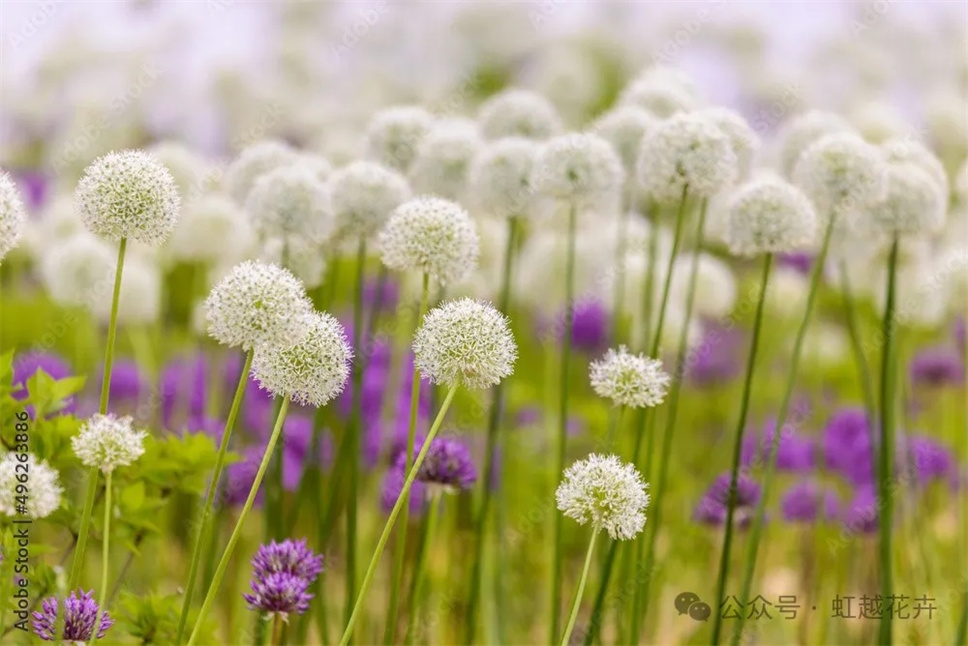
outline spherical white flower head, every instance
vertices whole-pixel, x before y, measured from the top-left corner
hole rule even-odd
[[[618,199],[624,179],[624,171],[618,155],[609,143],[596,135],[584,133],[573,133],[553,138],[543,146],[535,163],[533,181],[536,191],[549,197],[571,203],[580,208],[599,207],[613,203]]]
[[[946,200],[950,192],[950,188],[947,173],[943,165],[936,155],[920,142],[906,137],[896,137],[881,144],[880,149],[888,163],[895,164],[913,164],[929,175],[935,181]]]
[[[788,177],[792,174],[801,154],[816,141],[828,134],[852,132],[852,128],[847,120],[834,113],[818,110],[811,110],[794,117],[783,127],[780,136],[780,158],[783,174]]]
[[[443,122],[432,129],[419,143],[414,161],[410,169],[410,179],[415,189],[421,193],[437,195],[449,199],[458,199],[463,197],[466,190],[469,167],[483,145],[483,141],[474,122],[459,120]]]
[[[293,163],[301,166],[307,169],[318,179],[324,182],[328,180],[333,170],[333,167],[329,160],[321,155],[315,153],[302,151],[297,151],[295,159]]]
[[[793,180],[812,200],[825,220],[834,211],[856,211],[881,199],[886,188],[886,167],[882,156],[878,150],[852,133],[847,132],[828,135],[820,138],[802,153],[792,173]]]
[[[647,70],[644,74],[631,82],[621,93],[618,102],[624,105],[633,105],[645,110],[661,119],[668,118],[676,114],[690,111],[699,107],[700,102],[693,88],[688,87],[676,77],[664,73],[658,74],[651,70]]]
[[[18,245],[23,234],[27,219],[27,213],[16,186],[11,177],[5,172],[0,171],[0,261],[14,248]]]
[[[866,141],[875,144],[880,144],[886,141],[902,135],[911,128],[901,113],[895,108],[889,104],[881,102],[868,102],[855,107],[849,114],[850,120],[857,131]]]
[[[86,170],[75,191],[77,207],[85,226],[93,233],[115,241],[129,237],[152,247],[161,244],[173,231],[178,219],[180,201],[175,183],[170,172],[151,155],[141,151],[125,151],[118,153],[110,153],[94,161]]]
[[[726,242],[734,253],[741,255],[788,252],[805,248],[816,238],[817,218],[810,200],[797,188],[778,177],[766,175],[752,180],[739,188],[731,198],[728,209],[728,224],[726,234]]]
[[[869,206],[862,215],[862,221],[867,231],[874,233],[881,233],[889,236],[911,234],[925,234],[935,232],[943,226],[947,196],[943,194],[936,181],[920,167],[910,163],[889,165],[887,172],[887,189],[883,200]]]
[[[775,317],[785,320],[796,319],[803,316],[809,288],[809,280],[798,269],[783,265],[774,267],[769,278],[765,300],[765,309]]]
[[[118,301],[117,320],[121,325],[136,325],[153,323],[159,319],[161,307],[161,276],[157,264],[147,259],[133,256],[125,262]],[[92,303],[95,316],[103,323],[110,322],[112,298],[99,298]]]
[[[610,143],[618,154],[628,177],[634,175],[638,154],[642,139],[659,123],[659,119],[649,112],[633,105],[619,105],[596,120],[592,127],[595,133]]]
[[[278,168],[262,175],[255,183],[246,202],[246,210],[252,219],[255,230],[262,236],[309,240],[316,243],[322,243],[332,234],[335,225],[329,189],[308,167],[297,164]]]
[[[385,109],[377,113],[370,122],[366,132],[366,147],[368,157],[400,172],[407,172],[413,162],[419,143],[430,130],[434,120],[432,115],[422,108],[414,106],[400,106]]]
[[[51,298],[59,304],[77,306],[92,306],[101,300],[111,300],[116,264],[116,252],[104,241],[86,232],[86,230],[63,241],[56,242],[45,250],[41,260],[41,275],[45,286]]]
[[[225,257],[240,257],[252,247],[255,237],[251,224],[243,212],[232,199],[218,194],[208,194],[186,203],[181,220],[167,243],[168,252],[173,259],[189,262],[214,263]]]
[[[335,171],[331,176],[329,182],[332,198],[332,205],[340,234],[355,239],[362,237],[368,238],[377,232],[384,224],[393,210],[411,197],[411,191],[408,182],[401,174],[376,162],[357,161]]]
[[[675,115],[658,125],[642,140],[637,163],[637,174],[639,182],[644,191],[654,199],[664,203],[679,202],[685,189],[693,196],[709,197],[732,184],[737,176],[737,159],[730,140],[712,120],[691,114]]]
[[[544,140],[556,135],[562,130],[561,120],[554,106],[542,96],[530,91],[519,89],[508,89],[495,95],[482,104],[478,113],[478,120],[481,132],[486,139],[499,139],[505,137],[520,137],[537,140]]]
[[[457,282],[476,267],[479,254],[479,240],[473,221],[463,208],[451,201],[433,197],[418,197],[401,205],[394,211],[379,237],[379,244],[382,260],[389,268],[400,271],[414,270],[427,273],[443,284]]]
[[[755,155],[760,145],[759,138],[739,112],[727,108],[719,107],[712,107],[696,111],[692,115],[707,118],[725,134],[730,144],[737,161],[738,178],[744,178],[749,175]]]
[[[417,331],[413,344],[415,364],[421,375],[433,383],[449,386],[460,385],[472,390],[487,389],[512,374],[517,356],[517,348],[506,317],[488,304],[465,298],[448,302],[430,311]]]
[[[246,147],[228,166],[225,177],[225,185],[232,198],[240,205],[245,204],[251,191],[259,177],[266,173],[278,168],[296,163],[299,158],[299,152],[283,142],[274,140],[264,140]]]
[[[577,461],[567,468],[562,481],[556,491],[556,501],[558,509],[581,525],[591,523],[596,531],[604,529],[613,540],[630,540],[641,532],[646,521],[645,511],[650,502],[648,487],[634,465],[622,462],[616,455],[591,454],[586,459]]]
[[[131,417],[118,417],[111,415],[95,414],[81,426],[79,433],[71,439],[73,451],[85,466],[97,468],[105,474],[112,472],[116,468],[130,465],[144,453],[144,443],[147,433],[135,430]]]
[[[599,396],[610,399],[617,405],[633,408],[653,407],[662,403],[667,392],[670,381],[669,375],[663,371],[661,361],[644,356],[630,353],[625,346],[620,346],[618,350],[609,349],[603,359],[590,363],[590,381],[593,389]]]
[[[302,282],[305,289],[310,290],[315,288],[322,284],[325,274],[327,259],[327,250],[325,246],[309,243],[301,239],[285,241],[280,238],[270,238],[262,242],[258,259],[264,262],[282,266],[284,251],[286,258],[286,268]]]
[[[253,355],[252,374],[262,388],[275,395],[289,398],[296,403],[318,407],[322,407],[342,391],[349,375],[352,352],[341,324],[329,314],[314,311],[300,318],[305,330],[298,336],[300,340],[294,344],[265,344],[258,347]]]
[[[306,329],[302,317],[312,309],[302,283],[287,270],[275,265],[251,261],[247,261],[238,265],[213,288],[205,303],[206,315],[210,335],[222,344],[247,350],[263,344],[276,346],[289,344]]]
[[[508,137],[491,142],[484,148],[474,161],[470,171],[470,186],[471,194],[486,214],[498,217],[508,217],[529,214],[535,191],[532,182],[532,174],[540,146],[532,140],[519,137]]]
[[[147,151],[156,158],[158,162],[168,169],[174,180],[180,195],[187,200],[198,194],[214,188],[218,174],[215,167],[184,144],[176,141],[161,141],[150,146]]]
[[[712,319],[723,318],[731,312],[736,301],[737,289],[736,281],[730,268],[726,263],[709,254],[701,253],[698,261],[693,308],[693,314]],[[691,254],[678,257],[674,260],[670,289],[670,298],[684,309],[687,304],[689,285],[693,259]],[[656,292],[660,292],[662,287],[657,287]]]
[[[63,490],[59,482],[59,476],[57,471],[31,453],[21,454],[9,452],[0,461],[0,515],[11,516],[24,515],[20,504],[25,498],[26,516],[35,520],[47,517],[60,507]],[[26,495],[17,491],[18,484],[27,484]],[[25,473],[29,481],[22,483],[17,478]],[[26,460],[21,460],[22,455]]]

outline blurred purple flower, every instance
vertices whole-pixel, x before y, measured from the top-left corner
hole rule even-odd
[[[385,513],[390,513],[395,505],[400,495],[406,478],[402,464],[398,462],[387,469],[381,496],[381,505]],[[409,513],[414,516],[423,513],[427,501],[425,484],[416,479],[412,484],[409,496]]]
[[[387,312],[396,308],[399,298],[399,287],[395,280],[389,277],[381,283],[377,280],[368,280],[364,282],[363,291],[363,302],[368,308],[375,309],[378,305],[382,312]]]
[[[122,359],[115,362],[112,368],[110,390],[110,398],[112,402],[137,403],[147,386],[146,379],[136,361]],[[99,382],[103,380],[103,367],[99,374]]]
[[[907,439],[907,448],[908,462],[906,466],[912,477],[920,484],[926,484],[933,480],[940,480],[951,482],[952,477],[957,474],[957,464],[951,451],[942,444],[928,437],[912,436]]]
[[[204,358],[200,355],[196,357],[182,357],[169,362],[162,370],[160,381],[163,421],[166,427],[171,428],[180,419],[190,419],[203,415],[205,410],[207,387],[207,371]]]
[[[37,169],[28,169],[13,170],[12,173],[16,179],[28,211],[33,212],[42,207],[46,200],[50,183],[48,176],[44,171]]]
[[[72,373],[72,369],[65,360],[55,353],[33,351],[22,354],[14,360],[13,365],[12,396],[17,400],[23,400],[28,396],[27,389],[27,381],[35,375],[37,371],[41,370],[56,381],[69,377]],[[64,405],[60,412],[67,414],[76,413],[78,406],[77,399],[74,395],[65,400]],[[34,414],[32,406],[28,406],[28,413],[32,418]]]
[[[687,362],[686,375],[691,382],[700,386],[707,386],[719,383],[726,383],[736,378],[742,366],[742,348],[743,334],[739,330],[714,323],[708,323],[703,326],[703,337],[697,346],[691,351]]]
[[[471,488],[477,479],[477,471],[472,459],[467,445],[458,440],[444,437],[438,437],[433,440],[417,473],[417,480],[431,486],[439,486],[449,491],[454,492]],[[398,458],[399,466],[403,466],[405,462],[405,457],[402,453]],[[423,442],[415,447],[415,453],[422,449]]]
[[[783,471],[803,472],[812,470],[816,464],[816,447],[813,439],[799,435],[791,430],[781,432],[776,452],[776,468]],[[776,420],[769,420],[764,426],[764,433],[760,436],[754,432],[748,431],[743,439],[741,459],[743,465],[750,466],[755,463],[766,465],[774,441]]]
[[[792,485],[784,494],[781,501],[782,518],[790,522],[814,522],[822,515],[822,519],[829,520],[837,518],[839,511],[839,503],[837,495],[833,489],[821,486],[816,481],[806,480]]]
[[[737,474],[737,483],[735,495],[730,495],[731,489],[731,473],[723,473],[717,477],[701,498],[694,511],[693,517],[697,522],[714,525],[720,525],[725,524],[728,514],[728,508],[731,503],[734,508],[734,523],[739,527],[744,528],[750,524],[757,504],[760,498],[760,487],[758,483],[746,474],[741,473]]]
[[[265,446],[251,446],[241,451],[242,460],[226,466],[223,488],[224,503],[229,506],[235,506],[242,505],[245,501],[253,484],[265,450]],[[258,505],[262,503],[264,485],[263,481],[253,504]]]
[[[857,408],[847,408],[836,412],[829,420],[823,434],[822,443],[822,452],[824,463],[827,468],[840,474],[855,484],[865,485],[872,482],[874,470],[871,460],[871,426],[865,411]]]
[[[777,255],[777,261],[778,265],[788,267],[796,270],[802,274],[808,275],[813,265],[814,259],[812,255],[806,252],[791,252]]]
[[[92,637],[99,607],[93,596],[93,591],[86,592],[80,589],[79,593],[72,591],[65,602],[64,624],[61,639],[68,642],[88,642]],[[48,597],[41,602],[41,610],[32,613],[34,631],[44,641],[58,641],[57,630],[59,603],[57,597]],[[114,622],[106,610],[101,615],[98,627],[98,639],[103,638]]]
[[[941,347],[923,349],[912,359],[909,368],[912,384],[930,387],[940,387],[948,385],[960,385],[964,383],[965,375],[965,367],[960,357],[952,350]]]
[[[877,498],[871,486],[866,485],[857,488],[853,497],[843,510],[841,520],[844,527],[849,533],[875,533],[878,528],[878,509]]]

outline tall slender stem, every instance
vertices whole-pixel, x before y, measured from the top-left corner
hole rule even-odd
[[[345,609],[347,621],[350,615],[349,600],[354,598],[356,594],[357,526],[357,498],[359,483],[360,452],[362,427],[361,413],[363,366],[364,357],[361,352],[361,344],[363,321],[363,286],[366,251],[366,239],[361,237],[358,244],[354,304],[353,327],[353,348],[357,355],[352,367],[353,387],[351,421],[349,428],[350,453],[348,466],[349,474],[349,485],[347,511],[347,535],[345,585],[345,597],[348,603]]]
[[[405,638],[405,642],[408,646],[413,643],[414,636],[413,632],[414,626],[419,618],[426,579],[426,561],[437,527],[442,502],[439,495],[431,495],[429,502],[428,513],[424,523],[424,533],[417,560],[415,564],[411,589],[411,606]]]
[[[91,646],[97,644],[100,623],[109,598],[108,580],[110,547],[110,532],[112,513],[112,472],[108,471],[105,475],[105,500],[102,543],[102,562],[101,583],[98,608],[90,641]]]
[[[877,407],[872,378],[869,364],[865,356],[852,289],[845,260],[841,260],[839,266],[842,298],[851,346],[853,351],[862,393],[869,422],[870,435],[871,465],[877,465],[877,449],[879,442],[874,429],[874,423],[877,416]]]
[[[188,578],[184,589],[185,593],[177,631],[176,644],[181,645],[185,630],[189,611],[194,593],[201,555],[208,529],[209,521],[214,505],[214,501],[220,480],[229,443],[244,394],[252,361],[253,353],[250,349],[246,355],[228,417],[226,421],[204,505],[201,511],[198,529],[190,563]]]
[[[384,636],[384,643],[390,645],[394,640],[399,599],[399,594],[403,579],[406,548],[406,533],[409,515],[409,505],[405,505],[401,512],[401,523],[402,531],[398,534],[395,555],[393,582],[390,588],[387,621]],[[409,471],[413,459],[420,395],[420,377],[415,363],[411,372],[411,393],[405,461],[405,472]],[[429,297],[429,273],[423,272],[421,296],[413,328],[418,328],[422,321],[427,310]]]
[[[503,405],[503,381],[493,387],[488,423],[482,483],[481,501],[475,521],[475,549],[473,560],[470,595],[465,623],[464,643],[470,644],[474,642],[478,604],[482,593],[483,579],[483,558],[487,543],[488,522],[493,492],[496,486],[492,476],[495,454],[499,449],[497,438]],[[507,232],[498,308],[506,314],[509,306],[517,232],[519,225],[517,216],[511,216],[507,222]]]
[[[773,434],[768,453],[761,493],[757,506],[747,545],[747,551],[742,582],[740,601],[744,606],[748,601],[755,569],[759,543],[761,536],[765,514],[765,510],[776,464],[776,458],[781,437],[788,413],[796,380],[803,345],[809,325],[817,294],[822,278],[834,226],[834,213],[826,224],[821,248],[812,268],[805,308],[795,339],[785,386],[774,426]],[[740,613],[731,639],[734,646],[739,644],[745,619],[745,613]]]
[[[117,261],[107,339],[104,362],[103,375],[99,406],[99,413],[103,415],[107,413],[114,354],[114,349],[116,336],[117,318],[119,299],[126,248],[126,238],[122,238],[120,242]]]
[[[362,582],[362,584],[340,642],[340,646],[346,646],[352,638],[355,624],[362,609],[362,606],[390,534],[399,515],[402,507],[408,504],[410,491],[431,444],[439,429],[457,391],[458,384],[451,385],[436,417],[407,476],[381,535]]]
[[[623,193],[623,201],[619,215],[616,245],[616,272],[614,288],[612,325],[610,338],[613,345],[617,344],[624,316],[624,305],[626,274],[626,259],[627,233],[629,214],[629,194],[632,188],[627,188]]]
[[[570,361],[574,312],[574,265],[577,207],[574,203],[569,205],[565,275],[565,315],[562,335],[560,340],[561,356],[559,391],[559,400],[556,473],[562,473],[565,467],[566,447],[567,442],[569,365]],[[549,643],[554,644],[560,627],[561,601],[562,518],[560,514],[554,514],[554,543],[552,572],[551,613],[551,623],[549,633]]]
[[[708,200],[703,199],[699,211],[699,215],[696,226],[696,239],[690,268],[685,307],[684,320],[679,335],[676,362],[668,402],[659,459],[657,485],[651,507],[652,516],[648,535],[646,539],[645,564],[645,571],[650,572],[654,562],[656,538],[661,527],[662,513],[662,503],[665,496],[673,433],[676,423],[680,393],[685,376],[689,329],[692,318],[707,211]],[[642,589],[641,600],[633,609],[631,624],[631,642],[638,645],[642,623],[647,615],[649,587],[652,579],[649,577],[642,581],[637,582],[637,589]]]
[[[763,260],[759,294],[753,326],[751,344],[746,369],[738,419],[735,431],[732,457],[730,487],[727,504],[727,513],[723,544],[717,580],[716,595],[713,600],[714,607],[718,608],[723,598],[728,572],[733,531],[733,523],[743,432],[746,424],[752,385],[752,380],[757,354],[764,307],[773,257],[772,253],[766,253]],[[718,646],[722,627],[722,617],[720,612],[713,612],[714,618],[711,644]]]
[[[899,237],[894,235],[889,253],[885,306],[881,330],[883,339],[880,388],[880,421],[881,435],[878,476],[878,495],[881,511],[880,523],[879,560],[883,600],[888,600],[893,594],[892,541],[893,521],[893,465],[895,450],[895,388],[896,378],[895,335],[895,307],[897,262],[899,250]],[[884,612],[881,618],[878,642],[885,646],[890,646],[892,642],[891,612]]]
[[[208,589],[194,627],[188,642],[188,646],[192,646],[197,643],[200,631],[211,609],[227,569],[236,545],[241,537],[242,527],[253,505],[266,472],[272,459],[275,448],[280,436],[290,402],[288,398],[284,398],[276,418],[272,432],[263,457],[245,502],[240,512],[233,530]]]
[[[589,572],[595,545],[600,530],[596,527],[593,532],[591,537],[578,587],[573,605],[567,625],[561,641],[561,646],[567,646],[569,642],[576,622]]]
[[[648,251],[645,279],[642,284],[641,309],[642,325],[642,348],[648,347],[651,336],[651,323],[653,314],[655,273],[657,262],[659,237],[656,222],[646,220],[650,225]],[[647,203],[650,211],[655,208],[651,201]]]

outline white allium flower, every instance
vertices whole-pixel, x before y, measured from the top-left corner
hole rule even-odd
[[[483,103],[478,113],[478,120],[481,132],[486,139],[498,139],[506,137],[520,137],[537,140],[545,140],[558,134],[562,129],[561,121],[556,109],[549,101],[539,94],[526,90],[512,88],[496,94]]]
[[[506,317],[488,304],[465,298],[442,304],[429,312],[416,333],[413,345],[416,367],[422,376],[433,383],[451,386],[459,384],[473,390],[484,389],[497,384],[512,373],[517,356],[517,348]]]
[[[284,249],[286,253],[286,268],[302,282],[305,289],[310,290],[315,288],[322,284],[325,274],[328,250],[325,245],[314,244],[300,239],[285,241],[280,238],[270,238],[262,242],[259,257],[260,261],[282,266]]]
[[[950,188],[946,170],[937,156],[922,143],[907,137],[897,137],[883,143],[880,148],[886,160],[892,164],[904,164],[909,163],[920,168],[934,180],[946,202],[950,192]]]
[[[297,151],[295,159],[293,163],[301,166],[307,169],[318,179],[324,182],[328,180],[333,170],[333,167],[329,160],[321,155],[315,153],[303,151]]]
[[[411,182],[415,190],[424,194],[430,194],[454,200],[463,198],[467,188],[469,168],[484,144],[474,121],[454,119],[442,122],[435,126],[419,143],[414,160],[409,172]]]
[[[590,382],[594,391],[600,396],[612,400],[614,404],[634,408],[654,407],[662,403],[668,390],[670,379],[669,375],[663,371],[661,361],[644,356],[630,353],[625,346],[620,346],[618,350],[609,349],[603,359],[590,363]]]
[[[158,320],[161,309],[161,277],[158,265],[149,260],[135,256],[125,260],[118,302],[117,321],[123,325],[149,324]],[[112,298],[99,298],[92,303],[95,316],[103,323],[109,322],[111,314]]]
[[[950,289],[953,284],[946,279],[945,272],[938,259],[929,253],[898,266],[895,291],[895,321],[897,325],[928,329],[934,329],[940,326],[944,321],[951,295]],[[871,274],[872,281],[869,288],[872,292],[872,299],[877,312],[883,312],[886,304],[887,266],[883,263]]]
[[[106,474],[117,468],[130,465],[144,453],[144,441],[148,434],[143,431],[138,431],[133,428],[133,421],[131,417],[117,417],[113,415],[95,414],[81,426],[79,433],[72,438],[72,449],[83,464],[88,467],[96,467]]]
[[[809,287],[808,278],[795,268],[779,264],[772,269],[768,283],[764,305],[766,310],[776,317],[786,320],[799,319],[804,314]],[[755,294],[750,296],[755,300]]]
[[[248,350],[260,345],[282,346],[294,342],[305,329],[303,316],[313,310],[302,283],[287,270],[275,265],[251,261],[247,261],[238,265],[211,290],[205,304],[210,335],[222,344]]]
[[[274,140],[264,140],[246,147],[230,164],[226,172],[225,181],[226,188],[233,199],[240,205],[245,205],[250,192],[259,178],[264,174],[278,168],[296,163],[299,158],[299,152],[283,142]]]
[[[851,131],[851,125],[842,117],[834,113],[817,110],[811,110],[794,117],[784,126],[780,134],[781,147],[780,152],[780,161],[783,174],[788,177],[791,175],[802,153],[811,145],[822,137],[826,135]]]
[[[18,509],[20,505],[17,499],[24,495],[17,493],[18,475],[25,474],[29,480],[25,484],[27,488],[26,499],[26,516],[35,520],[47,517],[60,507],[63,490],[60,484],[57,470],[49,466],[45,460],[38,460],[33,453],[19,454],[10,451],[0,461],[0,515],[10,516],[23,515]],[[24,454],[25,460],[19,458]]]
[[[660,202],[679,202],[686,187],[691,196],[709,197],[732,184],[737,176],[737,159],[730,140],[712,120],[691,114],[674,116],[658,125],[648,133],[641,143],[636,171],[639,183],[646,193]]]
[[[182,217],[167,244],[168,250],[171,258],[188,262],[213,263],[225,257],[241,257],[254,244],[255,235],[251,225],[244,212],[230,198],[217,194],[208,194],[188,202],[185,206]]]
[[[433,116],[421,107],[411,106],[400,106],[384,109],[373,116],[366,131],[366,146],[368,157],[400,172],[407,172],[413,161],[420,142],[430,130],[434,121]]]
[[[642,531],[646,520],[645,511],[650,502],[648,487],[633,464],[623,462],[615,455],[590,454],[586,459],[577,461],[567,468],[556,491],[556,501],[558,509],[581,525],[591,523],[596,531],[604,529],[613,540],[630,540]]]
[[[301,340],[294,344],[265,344],[258,347],[253,355],[252,374],[262,388],[274,395],[286,397],[299,404],[320,407],[325,405],[342,391],[348,379],[353,352],[347,341],[344,329],[337,319],[327,313],[314,311],[301,317],[300,321],[305,330],[297,336]]]
[[[641,142],[645,135],[659,123],[659,119],[649,112],[633,105],[619,105],[601,116],[592,126],[593,131],[611,144],[620,157],[627,175],[631,178],[634,174]]]
[[[954,187],[956,200],[963,205],[968,204],[968,158],[962,164],[955,178]]]
[[[479,253],[479,240],[473,221],[463,208],[451,201],[433,197],[418,197],[401,205],[394,211],[379,237],[379,245],[383,262],[390,268],[399,271],[414,270],[427,273],[443,284],[457,282],[476,267]]]
[[[752,167],[754,157],[760,145],[759,138],[739,112],[727,108],[719,107],[712,107],[696,111],[693,115],[708,119],[721,130],[728,139],[738,164],[738,178],[744,178],[748,176]]]
[[[805,334],[803,344],[802,355],[804,362],[822,369],[827,369],[842,365],[851,355],[851,347],[847,336],[842,326],[820,321],[816,324],[810,325]],[[791,339],[787,350],[792,354],[793,348]]]
[[[258,233],[265,237],[282,237],[290,240],[301,239],[322,244],[332,234],[335,225],[329,187],[304,165],[295,164],[278,168],[260,176],[250,192],[245,207]]]
[[[695,87],[685,74],[662,66],[648,69],[624,88],[618,100],[620,104],[633,105],[645,110],[659,118],[665,119],[679,113],[691,111],[699,107],[700,103]]]
[[[852,109],[849,116],[851,122],[861,136],[867,141],[873,144],[880,144],[886,141],[902,135],[911,128],[901,113],[890,104],[881,102],[868,102]]]
[[[340,235],[356,239],[373,235],[383,226],[395,208],[412,197],[410,187],[406,179],[399,173],[376,162],[364,161],[356,161],[333,172],[329,181],[333,209]]]
[[[27,219],[27,213],[16,186],[11,177],[5,172],[0,171],[0,261],[14,248],[18,245],[22,236]]]
[[[616,202],[619,197],[624,176],[621,160],[610,144],[597,135],[582,133],[573,133],[553,138],[542,147],[535,162],[533,182],[536,191],[549,197],[574,204],[579,208],[603,208]]]
[[[57,241],[44,251],[40,265],[42,279],[50,296],[58,304],[90,307],[102,300],[111,300],[116,264],[116,252],[104,241],[86,232],[82,232],[63,241]]]
[[[535,192],[532,182],[532,174],[540,146],[532,140],[518,137],[507,137],[488,143],[474,161],[470,170],[469,182],[471,194],[486,214],[501,218],[529,214]]]
[[[849,131],[824,136],[818,139],[801,154],[792,174],[793,182],[811,198],[824,221],[834,212],[846,212],[857,211],[881,199],[886,188],[886,167],[882,156],[878,149]]]
[[[161,164],[169,170],[181,196],[186,201],[197,195],[212,190],[215,186],[219,173],[214,165],[204,159],[183,143],[175,141],[161,141],[150,146],[147,150]]]
[[[130,237],[147,245],[157,246],[171,234],[178,220],[180,201],[175,182],[168,170],[149,154],[141,151],[110,152],[94,161],[86,170],[75,191],[77,206],[84,224],[91,232],[115,241]]]
[[[921,234],[935,232],[943,226],[947,199],[934,179],[920,167],[910,163],[890,165],[887,172],[887,189],[883,199],[869,206],[862,214],[862,221],[867,231],[874,233],[881,233],[887,236]]]
[[[693,314],[714,319],[726,317],[732,310],[736,300],[737,290],[736,281],[728,264],[708,253],[701,253],[698,260],[693,310]],[[687,302],[690,277],[693,260],[691,253],[677,257],[674,261],[670,289],[670,299],[685,308]],[[656,289],[657,301],[661,286]]]
[[[728,222],[726,241],[733,252],[740,255],[786,252],[803,249],[816,239],[817,217],[810,201],[800,190],[778,177],[764,175],[750,181],[736,190],[729,203]]]

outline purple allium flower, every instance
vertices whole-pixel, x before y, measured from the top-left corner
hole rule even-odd
[[[909,367],[910,377],[913,384],[931,387],[940,387],[948,385],[959,385],[965,382],[965,366],[960,357],[952,350],[940,347],[921,350],[912,360]]]
[[[135,361],[121,359],[114,364],[111,375],[110,396],[112,402],[118,401],[132,403],[136,403],[144,390],[146,384],[140,368]],[[103,381],[103,367],[98,379]]]
[[[99,607],[93,596],[93,591],[87,592],[80,590],[79,594],[72,591],[65,602],[64,630],[61,639],[70,642],[86,642],[91,639]],[[59,605],[57,597],[48,597],[41,603],[41,610],[32,613],[34,631],[42,639],[48,641],[57,641],[56,633]],[[101,614],[98,630],[98,639],[102,638],[114,622],[106,611]]]
[[[207,371],[204,358],[200,355],[193,358],[179,358],[168,363],[162,371],[160,381],[163,421],[166,426],[171,426],[177,414],[185,418],[191,418],[203,415],[205,410],[207,387]]]
[[[43,170],[27,168],[25,169],[13,171],[29,211],[33,212],[42,207],[46,199],[51,180]]]
[[[942,444],[930,438],[917,436],[911,436],[907,442],[908,464],[903,466],[907,467],[918,483],[925,484],[933,480],[942,480],[949,481],[957,470],[956,462],[950,450]]]
[[[279,573],[287,573],[304,579],[311,584],[323,569],[323,556],[315,553],[309,548],[305,539],[295,540],[287,539],[281,542],[272,541],[268,544],[260,546],[252,560],[253,572],[256,578],[262,578],[270,574]]]
[[[573,311],[572,332],[572,341],[573,347],[591,353],[599,353],[608,345],[608,334],[609,318],[606,308],[600,301],[593,299],[586,299],[575,303]]]
[[[438,437],[433,440],[429,448],[417,474],[417,479],[431,487],[439,486],[450,492],[457,492],[471,487],[477,479],[477,471],[472,460],[468,447],[460,441],[448,438]],[[401,455],[397,457],[402,466],[405,462],[405,456]],[[423,442],[414,448],[418,452]]]
[[[960,356],[964,357],[966,354],[966,323],[964,317],[958,317],[955,323],[954,335],[955,341],[959,351]]]
[[[737,483],[735,495],[731,497],[731,473],[722,473],[712,484],[703,496],[694,511],[693,519],[701,523],[717,525],[725,524],[728,512],[728,506],[732,499],[734,506],[734,521],[740,527],[745,527],[749,525],[760,497],[760,485],[750,477],[742,473],[737,474]]]
[[[841,519],[845,529],[851,533],[873,533],[877,531],[879,517],[877,499],[872,486],[866,485],[857,489],[853,498],[845,507],[841,515]]]
[[[833,489],[821,486],[813,481],[807,480],[794,484],[784,494],[781,501],[782,517],[789,522],[813,522],[822,516],[823,519],[832,519],[838,517],[839,505],[836,493]]]
[[[26,387],[27,380],[35,374],[38,370],[42,370],[56,380],[63,379],[71,375],[71,368],[64,359],[54,353],[40,352],[28,352],[17,357],[13,364],[13,386]],[[25,392],[17,398],[26,397]]]
[[[776,468],[785,471],[811,471],[815,466],[816,447],[813,439],[794,433],[792,430],[781,432],[776,452]],[[742,464],[749,466],[755,463],[767,464],[774,439],[776,419],[766,422],[762,437],[758,437],[756,433],[749,433],[743,438],[742,453]]]
[[[686,370],[687,376],[692,383],[703,386],[729,382],[737,376],[742,365],[742,348],[743,334],[737,329],[716,324],[705,324],[703,328],[703,337],[699,344],[691,351]]]
[[[395,505],[401,493],[406,477],[402,463],[397,462],[387,470],[381,497],[381,505],[385,513],[390,513]],[[409,493],[409,512],[412,517],[422,513],[425,507],[427,496],[424,483],[414,480]]]
[[[384,312],[392,310],[396,308],[399,298],[399,288],[396,282],[392,278],[388,278],[381,283],[375,280],[368,280],[364,282],[363,291],[363,301],[366,307],[375,309],[378,305],[380,310]]]
[[[245,501],[254,482],[265,449],[264,445],[249,447],[242,451],[243,460],[226,466],[223,488],[224,503],[230,506],[242,505]],[[254,504],[259,505],[263,499],[264,481],[257,494]]]
[[[871,426],[865,411],[855,408],[849,408],[838,411],[829,419],[822,438],[822,455],[827,468],[839,473],[855,484],[869,484],[872,480],[874,471],[871,459]]]
[[[780,266],[789,267],[796,270],[803,275],[809,274],[813,264],[814,260],[812,255],[806,252],[790,252],[777,255],[777,261]]]
[[[272,615],[279,614],[284,620],[288,620],[288,614],[301,614],[306,611],[313,596],[308,590],[311,582],[303,578],[287,572],[273,572],[261,577],[257,575],[250,583],[253,594],[242,594],[250,609],[268,613]]]

